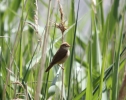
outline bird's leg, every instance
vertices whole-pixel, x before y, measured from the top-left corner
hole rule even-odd
[[[64,69],[65,68],[59,65],[62,69],[63,71]]]

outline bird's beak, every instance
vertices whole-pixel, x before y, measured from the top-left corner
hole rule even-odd
[[[68,47],[71,47],[69,44]]]

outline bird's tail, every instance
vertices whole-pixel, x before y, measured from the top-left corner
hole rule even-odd
[[[44,71],[47,72],[52,68],[53,64],[50,64],[46,70]]]

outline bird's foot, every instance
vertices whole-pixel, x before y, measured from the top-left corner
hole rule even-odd
[[[63,69],[61,70],[64,70],[64,66],[63,68],[60,64],[59,66]]]

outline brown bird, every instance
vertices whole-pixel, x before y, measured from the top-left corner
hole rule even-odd
[[[63,42],[65,43],[62,43],[59,49],[54,56],[52,60],[52,61],[48,67],[45,72],[47,72],[56,64],[60,64],[64,63],[69,56],[70,54],[69,48],[70,46],[67,42]]]

